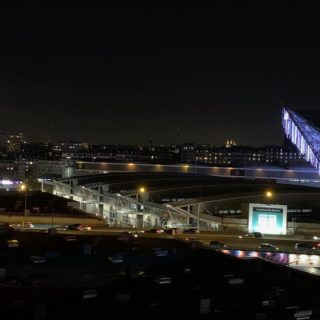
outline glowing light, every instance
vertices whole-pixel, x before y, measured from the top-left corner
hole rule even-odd
[[[3,180],[0,182],[4,185],[11,185],[14,183],[10,180]]]
[[[271,191],[267,191],[266,194],[267,197],[270,198],[274,195],[273,194]]]
[[[244,251],[238,250],[236,252],[236,256],[238,256],[240,258],[244,256]]]
[[[139,191],[140,193],[144,193],[145,192],[145,188],[144,187],[140,187]]]
[[[302,262],[306,262],[308,260],[308,256],[304,254],[303,254],[299,256],[299,258],[301,261]]]
[[[315,255],[312,255],[310,258],[313,263],[319,263],[319,256]]]
[[[259,257],[258,252],[252,251],[250,253],[249,251],[249,256],[252,257],[258,257],[258,255]]]

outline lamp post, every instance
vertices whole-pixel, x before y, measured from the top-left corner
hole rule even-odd
[[[53,222],[54,208],[54,195],[52,195],[52,199],[51,202],[52,200],[51,205],[52,203],[51,210],[51,228],[53,228]]]
[[[267,191],[265,194],[265,195],[267,199],[267,204],[269,208],[270,206],[270,200],[273,196],[273,193],[271,191]],[[267,225],[266,227],[268,231],[269,228],[269,224],[270,212],[268,212],[267,217]]]
[[[137,199],[138,201],[138,207],[140,202],[141,206],[143,206],[143,210],[141,207],[141,211],[144,211],[144,207],[143,196],[146,191],[145,187],[143,187],[143,186],[138,189]],[[143,218],[143,213],[142,216],[142,224],[141,222],[142,228],[144,227]],[[140,218],[140,215],[139,216]]]
[[[24,192],[24,213],[23,226],[25,225],[25,221],[27,212],[27,188],[26,184],[22,184],[20,187],[20,191]]]
[[[268,200],[268,205],[270,205],[270,200],[273,196],[273,193],[271,191],[267,191],[266,194],[266,196]]]

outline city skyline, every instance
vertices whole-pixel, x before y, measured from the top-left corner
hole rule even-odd
[[[313,40],[317,37],[319,6],[315,1],[305,4],[287,3],[268,4],[243,2],[239,4],[225,1],[186,3],[182,6],[175,2],[150,3],[125,1],[117,4],[99,3],[74,4],[40,3],[32,1],[23,7],[12,3],[4,4],[0,14],[0,25],[2,40],[0,55],[0,113],[2,121],[2,131],[23,132],[33,140],[60,140],[64,137],[93,143],[120,144],[146,144],[151,140],[155,144],[182,143],[189,141],[196,143],[218,144],[228,139],[235,139],[241,146],[282,145],[281,110],[283,106],[299,110],[316,110],[320,101],[319,86],[319,44]]]

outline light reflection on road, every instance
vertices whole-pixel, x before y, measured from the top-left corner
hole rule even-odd
[[[253,258],[257,257],[280,264],[314,274],[320,276],[320,255],[300,254],[295,254],[276,252],[256,251],[234,250],[222,250],[223,253],[231,255],[240,258]]]

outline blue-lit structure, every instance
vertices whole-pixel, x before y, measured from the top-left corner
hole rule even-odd
[[[290,139],[292,143],[296,145],[300,152],[304,155],[305,159],[313,165],[317,170],[320,175],[320,116],[316,113],[297,113],[285,107],[282,112],[282,123],[286,136]]]

